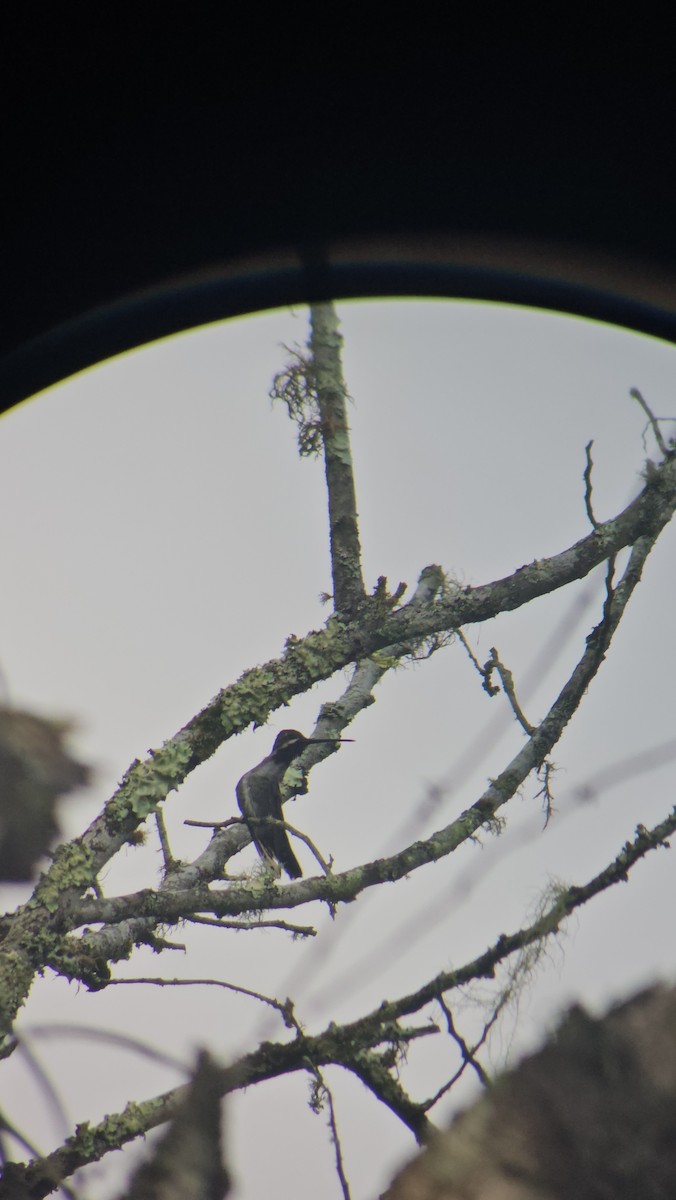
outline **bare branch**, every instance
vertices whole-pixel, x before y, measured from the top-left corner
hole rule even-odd
[[[294,1006],[290,999],[283,1002],[251,989],[213,978],[178,978],[168,979],[164,977],[129,977],[121,979],[109,979],[107,986],[150,985],[161,987],[180,987],[207,986],[221,988],[257,1000],[279,1012],[286,1026],[300,1031],[300,1027],[293,1014]]]
[[[154,815],[158,835],[160,842],[164,862],[165,872],[169,872],[175,863],[169,844],[165,821],[162,812],[157,810]]]
[[[476,1051],[481,1042],[471,1050],[465,1040],[456,1029],[452,1012],[445,1002],[444,997],[439,997],[438,1002],[446,1018],[448,1031],[458,1047],[462,1057],[463,1063],[456,1076],[458,1078],[467,1065],[471,1065],[483,1086],[487,1087],[490,1081],[484,1069],[475,1057]],[[448,1088],[444,1088],[441,1092],[437,1093],[432,1100],[426,1107],[431,1107]],[[484,1042],[488,1029],[488,1023],[484,1030],[481,1041]],[[494,1023],[495,1015],[490,1023]]]
[[[438,998],[438,1003],[447,1016],[447,1025],[449,1032],[458,1045],[462,1055],[462,1063],[455,1073],[424,1105],[426,1112],[435,1106],[442,1097],[448,1093],[465,1071],[468,1065],[472,1066],[476,1072],[482,1085],[487,1088],[491,1086],[491,1081],[476,1057],[477,1052],[485,1045],[491,1030],[497,1022],[502,1012],[513,996],[517,986],[517,980],[523,976],[528,967],[518,963],[506,988],[502,988],[489,1018],[485,1023],[481,1034],[471,1049],[467,1047],[466,1042],[456,1031],[452,1014],[445,1001],[443,996]]]
[[[28,1036],[31,1040],[57,1040],[69,1039],[89,1041],[113,1046],[117,1049],[122,1049],[153,1062],[185,1074],[188,1069],[184,1062],[163,1050],[159,1050],[149,1045],[147,1040],[112,1031],[106,1028],[89,1027],[78,1024],[63,1022],[51,1022],[31,1025],[16,1038],[19,1048],[23,1048]]]
[[[592,482],[591,477],[592,473],[593,463],[591,456],[591,449],[593,445],[593,440],[590,440],[585,447],[586,461],[586,465],[583,477],[585,484],[585,506],[588,518],[591,524],[594,529],[598,528],[599,524],[595,517],[592,506]]]

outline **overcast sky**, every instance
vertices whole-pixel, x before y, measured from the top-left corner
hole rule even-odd
[[[170,736],[243,670],[281,653],[285,638],[320,626],[328,614],[318,597],[331,587],[322,463],[298,459],[294,427],[267,395],[289,344],[306,342],[307,313],[298,309],[214,325],[126,355],[88,371],[17,408],[0,421],[1,667],[11,703],[77,722],[73,746],[95,769],[94,784],[62,807],[63,828],[74,836],[93,818],[131,761]],[[436,561],[463,584],[486,583],[571,544],[589,531],[582,478],[586,442],[594,438],[594,509],[601,520],[622,509],[641,487],[644,417],[628,391],[638,386],[659,417],[676,415],[676,348],[654,340],[568,317],[492,305],[422,301],[340,304],[365,573],[370,588],[380,574],[413,586],[422,567]],[[526,924],[551,878],[582,884],[616,855],[639,823],[654,824],[674,805],[674,758],[648,773],[632,774],[583,805],[578,789],[627,758],[675,740],[673,691],[676,530],[668,528],[655,550],[604,665],[554,755],[557,815],[545,833],[534,785],[507,807],[508,829],[343,910],[333,925],[316,905],[293,918],[320,926],[320,937],[306,945],[274,930],[237,935],[204,928],[176,932],[188,953],[137,953],[115,976],[215,977],[294,1001],[309,1030],[360,1014],[481,952],[498,935]],[[523,742],[502,696],[489,700],[461,645],[454,643],[425,663],[390,675],[350,731],[356,742],[317,768],[289,815],[343,871],[443,826],[472,803]],[[538,1041],[573,999],[600,1007],[673,970],[673,869],[670,854],[660,852],[635,868],[630,882],[586,906],[542,964],[516,1011],[509,1013],[484,1063],[491,1069]],[[211,988],[115,987],[94,995],[51,977],[36,983],[21,1020],[25,1029],[63,1021],[127,1032],[186,1060],[203,1043],[226,1058],[288,1033],[258,1005]],[[323,1118],[309,1113],[307,1079],[299,1076],[252,1089],[227,1103],[228,1143],[240,1199],[253,1200],[270,1187],[301,1200],[339,1194]],[[61,1128],[25,1060],[16,1054],[2,1067],[7,1116],[47,1151],[84,1119],[94,1120],[178,1082],[172,1072],[122,1051],[62,1036],[31,1042],[64,1101],[68,1122]],[[571,589],[466,633],[482,662],[494,644],[512,671],[529,720],[540,720],[578,658],[603,603],[603,572]],[[236,813],[234,784],[288,725],[310,732],[321,703],[342,693],[346,672],[274,714],[268,727],[232,740],[167,800],[166,815],[175,855],[194,858],[209,835],[181,824],[186,817],[219,820]],[[333,1071],[337,1108],[354,1200],[375,1196],[415,1148],[411,1135],[352,1078]],[[412,1046],[404,1079],[417,1099],[432,1093],[455,1068],[452,1048],[439,1036]],[[107,895],[153,885],[162,864],[152,830],[145,849],[126,849],[104,874]],[[114,1196],[131,1156],[118,1155],[85,1173],[90,1196]],[[476,1092],[470,1079],[435,1114],[440,1122]],[[469,1037],[482,1021],[466,1000],[459,1016]],[[14,907],[30,889],[4,888],[4,908]],[[250,847],[230,867],[246,871],[257,861]]]

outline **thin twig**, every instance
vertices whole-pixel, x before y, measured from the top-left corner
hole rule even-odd
[[[247,931],[272,928],[290,932],[295,936],[308,937],[316,937],[317,931],[314,927],[298,925],[279,920],[242,921],[222,919],[204,916],[195,915],[185,919],[188,923],[195,924],[208,925],[219,928],[243,931]]]
[[[485,666],[482,666],[474,654],[461,628],[454,632],[464,648],[473,665],[482,679],[482,686],[489,696],[493,696],[499,693],[499,689],[490,685],[490,679]]]
[[[30,1025],[22,1034],[28,1033],[32,1039],[45,1040],[70,1038],[110,1044],[185,1074],[191,1069],[178,1058],[171,1056],[164,1051],[153,1048],[144,1040],[102,1028],[89,1027],[65,1022],[49,1022],[51,1023]]]
[[[65,1105],[50,1076],[32,1047],[30,1035],[23,1028],[21,1033],[16,1035],[17,1054],[23,1058],[27,1065],[29,1072],[34,1076],[46,1105],[51,1110],[54,1128],[68,1129],[69,1121]]]
[[[40,1151],[36,1148],[35,1144],[28,1140],[9,1120],[1,1111],[0,1113],[0,1134],[7,1133],[14,1139],[28,1152],[31,1157],[36,1158],[40,1158]],[[3,1161],[7,1161],[3,1143]]]
[[[351,1200],[351,1194],[345,1170],[341,1143],[338,1128],[332,1092],[319,1068],[312,1064],[307,1068],[315,1080],[311,1105],[314,1112],[318,1114],[326,1103],[328,1107],[328,1125],[335,1155],[335,1165],[344,1200]]]
[[[446,1003],[443,997],[439,997],[438,1002],[446,1018],[448,1032],[456,1043],[461,1053],[465,1065],[471,1065],[483,1086],[488,1087],[490,1081],[484,1069],[475,1057],[476,1048],[470,1050],[465,1040],[456,1028],[452,1012]]]
[[[666,458],[669,453],[669,449],[666,444],[659,428],[659,422],[660,418],[656,418],[652,411],[640,392],[637,388],[631,388],[629,393],[631,397],[637,401],[646,415],[656,441],[662,455]]]
[[[169,872],[175,861],[170,848],[166,827],[163,814],[159,809],[155,813],[155,821],[164,861],[165,872]]]
[[[542,765],[538,774],[538,778],[542,780],[542,786],[539,791],[535,793],[535,798],[543,797],[544,821],[544,828],[548,828],[547,827],[555,810],[554,805],[554,799],[550,785],[550,777],[555,772],[556,768],[550,760],[545,760]]]
[[[300,1027],[294,1015],[294,1006],[290,998],[283,1002],[251,989],[213,978],[171,979],[160,977],[134,977],[121,979],[111,979],[106,986],[147,985],[152,985],[160,987],[175,987],[208,986],[221,988],[257,1000],[279,1012],[283,1019],[286,1026],[300,1031]]]
[[[329,1113],[329,1126],[332,1143],[334,1144],[336,1172],[342,1189],[344,1200],[351,1200],[351,1194],[345,1170],[341,1144],[335,1112],[333,1096],[330,1088],[323,1084],[326,1090]]]
[[[512,673],[499,659],[496,648],[492,647],[490,653],[490,670],[496,669],[501,680],[504,692],[519,723],[528,736],[532,737],[536,733],[536,728],[528,722],[520,706],[516,696]]]
[[[591,449],[593,445],[593,440],[590,440],[585,447],[586,461],[586,465],[583,477],[585,484],[585,506],[588,518],[594,529],[598,528],[599,524],[594,514],[592,504],[592,481],[591,477],[592,473],[593,463],[591,455]]]
[[[282,828],[293,836],[301,841],[310,849],[323,872],[327,876],[332,874],[332,859],[327,863],[316,846],[307,835],[285,821],[275,818],[267,818],[258,820],[253,818],[249,818],[249,822],[253,824],[260,824]]]
[[[429,1098],[424,1104],[425,1111],[429,1111],[451,1090],[464,1073],[468,1065],[473,1065],[484,1087],[491,1087],[491,1081],[476,1058],[477,1051],[484,1046],[491,1029],[496,1023],[509,995],[509,990],[500,997],[489,1020],[485,1022],[482,1034],[472,1047],[467,1049],[467,1057],[461,1047],[465,1046],[464,1039],[460,1039],[459,1045],[463,1054],[463,1061],[452,1077]],[[444,1000],[441,996],[439,1002],[444,1011],[448,1010]],[[455,1034],[449,1027],[449,1031],[455,1039]],[[451,1015],[451,1025],[453,1025],[453,1020]]]

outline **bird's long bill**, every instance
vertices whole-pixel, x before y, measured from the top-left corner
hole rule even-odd
[[[328,738],[310,738],[308,740],[309,744],[324,743],[329,743],[333,744],[347,742],[353,743],[356,739]]]

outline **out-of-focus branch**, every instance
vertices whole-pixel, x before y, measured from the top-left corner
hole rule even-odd
[[[84,1124],[78,1127],[77,1132],[51,1154],[28,1164],[14,1164],[6,1188],[0,1180],[0,1200],[13,1200],[17,1194],[25,1200],[47,1196],[60,1182],[85,1165],[98,1161],[113,1149],[118,1149],[170,1120],[186,1108],[191,1092],[191,1084],[183,1084],[149,1100],[128,1104],[123,1112],[107,1116],[97,1125]],[[300,1034],[287,1043],[264,1043],[255,1051],[227,1067],[219,1069],[215,1090],[220,1097],[262,1081],[298,1071],[309,1071],[314,1076],[316,1068],[331,1064],[341,1065],[345,1047],[340,1028],[331,1024],[324,1032],[314,1037]],[[383,1022],[377,1029],[368,1027],[362,1038],[353,1042],[354,1054],[364,1052],[383,1044],[400,1046],[417,1036],[435,1033],[432,1026],[417,1030],[403,1030],[391,1022]],[[21,1184],[23,1192],[14,1190]]]
[[[676,1143],[673,1137],[673,1116],[676,1105],[676,992],[658,986],[616,1007],[601,1021],[574,1007],[550,1043],[506,1076],[396,1177],[382,1200],[518,1200],[595,1200],[599,1197],[656,1199],[676,1194]]]
[[[33,877],[36,863],[49,849],[59,832],[55,806],[60,797],[89,781],[89,769],[68,754],[65,743],[69,728],[69,722],[49,720],[34,713],[0,705],[0,880],[12,882],[28,881]]]
[[[184,1098],[163,1138],[155,1148],[149,1161],[143,1163],[133,1177],[129,1188],[119,1200],[185,1200],[189,1197],[198,1197],[202,1200],[222,1200],[230,1190],[229,1174],[223,1162],[221,1130],[220,1070],[205,1052],[199,1058],[195,1072]]]

